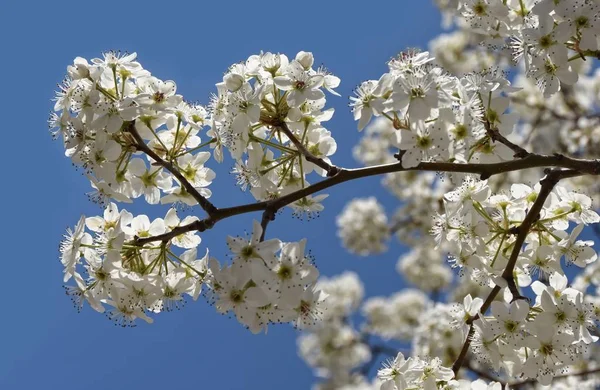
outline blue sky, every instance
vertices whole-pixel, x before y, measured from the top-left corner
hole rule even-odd
[[[0,106],[4,115],[4,191],[0,192],[4,221],[2,231],[2,290],[4,297],[0,325],[0,389],[135,389],[139,388],[308,389],[314,380],[311,371],[297,355],[295,330],[289,326],[271,327],[267,335],[252,335],[234,320],[222,316],[201,300],[189,303],[181,312],[160,314],[153,325],[141,324],[135,329],[121,329],[87,307],[78,315],[64,293],[57,247],[65,228],[74,224],[81,214],[96,215],[102,211],[86,199],[90,184],[63,156],[62,144],[52,141],[46,125],[54,89],[75,56],[92,58],[109,49],[136,51],[143,66],[159,78],[175,80],[183,97],[204,103],[229,65],[261,50],[286,53],[293,58],[298,50],[313,51],[317,64],[324,64],[341,79],[340,98],[328,96],[328,104],[338,111],[328,126],[338,143],[338,153],[332,157],[337,165],[356,167],[350,152],[360,137],[347,105],[352,89],[364,79],[377,78],[386,70],[385,62],[399,51],[411,46],[426,47],[427,41],[440,32],[438,12],[429,1],[363,1],[243,2],[239,1],[190,2],[149,0],[125,2],[46,1],[28,2],[5,1],[0,7],[0,46],[4,57],[0,63],[4,91],[0,96]],[[346,254],[335,235],[335,217],[350,198],[375,194],[391,213],[396,201],[379,186],[379,178],[371,178],[330,189],[321,218],[310,222],[295,221],[287,210],[269,227],[269,236],[276,230],[282,240],[297,240],[305,236],[322,274],[332,275],[348,269],[357,271],[365,283],[367,295],[389,294],[403,286],[394,266],[401,249],[395,246],[385,255],[363,259]],[[225,260],[225,236],[251,230],[251,219],[261,215],[248,215],[224,221],[201,237],[216,258]],[[213,160],[210,166],[217,171],[212,200],[217,206],[229,206],[253,200],[234,186],[229,163],[218,166]],[[163,217],[164,209],[139,202],[128,209],[154,217]]]

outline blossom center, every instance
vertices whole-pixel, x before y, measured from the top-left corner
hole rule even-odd
[[[303,81],[296,81],[294,85],[294,88],[297,90],[302,90],[306,88],[306,83]]]
[[[576,28],[582,28],[587,27],[589,20],[587,16],[581,15],[583,16],[579,16],[575,21],[575,25],[578,27]]]
[[[165,97],[164,93],[160,92],[155,92],[153,96],[153,100],[157,103],[161,103],[164,102],[165,98]]]

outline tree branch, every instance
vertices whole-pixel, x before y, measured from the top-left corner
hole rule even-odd
[[[600,373],[600,367],[596,368],[575,373],[570,373],[553,376],[553,380],[565,378],[573,376],[583,376]],[[524,380],[510,383],[508,383],[511,389],[519,389],[528,384],[533,384],[537,383],[537,379],[528,379]]]
[[[135,122],[131,121],[125,130],[132,135],[136,142],[136,148],[150,156],[158,164],[166,169],[174,175],[189,194],[191,194],[201,207],[207,212],[209,216],[213,215],[217,210],[215,206],[197,191],[195,187],[189,182],[173,164],[164,160],[149,147],[142,138],[135,127]]]
[[[339,173],[333,176],[309,186],[276,199],[226,208],[215,209],[206,219],[202,220],[202,231],[212,227],[218,221],[230,217],[251,212],[264,211],[269,208],[274,213],[283,207],[307,196],[344,182],[382,174],[405,171],[457,172],[479,174],[483,180],[493,175],[506,172],[539,167],[556,167],[571,168],[571,175],[580,175],[584,174],[595,175],[600,175],[600,160],[581,160],[559,155],[548,156],[544,155],[531,154],[521,159],[489,164],[461,164],[442,162],[422,162],[416,167],[407,169],[402,167],[401,163],[393,163],[364,168],[350,169],[340,169]],[[171,232],[151,237],[140,238],[135,242],[140,245],[151,242],[167,240],[188,231],[199,230],[196,222],[181,227],[178,233]]]

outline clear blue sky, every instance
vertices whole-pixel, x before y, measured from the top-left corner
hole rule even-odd
[[[154,324],[123,330],[87,307],[79,315],[64,294],[57,248],[65,227],[73,225],[82,213],[94,216],[102,211],[86,199],[90,183],[70,166],[60,143],[51,140],[46,123],[55,86],[75,56],[92,58],[109,49],[136,51],[143,66],[160,78],[175,80],[185,99],[205,102],[229,65],[261,50],[286,53],[292,58],[298,50],[313,51],[317,64],[323,63],[341,79],[340,98],[328,97],[328,104],[338,111],[328,126],[338,143],[338,153],[332,157],[336,165],[357,166],[350,154],[359,137],[347,105],[352,89],[363,80],[378,77],[386,70],[385,61],[408,46],[426,47],[427,41],[439,33],[439,14],[429,0],[261,2],[221,1],[40,1],[5,1],[0,6],[0,69],[3,79],[0,105],[3,116],[3,190],[0,194],[4,221],[2,225],[2,309],[0,325],[0,389],[159,389],[199,388],[208,389],[307,389],[314,381],[312,373],[297,355],[295,330],[289,326],[273,326],[267,335],[252,335],[232,319],[221,316],[203,301],[189,302],[183,311],[158,315]],[[396,201],[379,187],[379,177],[330,189],[321,218],[310,223],[293,220],[288,210],[270,226],[269,234],[278,231],[282,240],[297,240],[305,236],[322,274],[333,275],[347,269],[356,270],[364,280],[367,295],[389,294],[402,286],[394,267],[401,249],[394,245],[388,254],[361,260],[344,252],[335,234],[335,217],[350,198],[375,194],[392,213]],[[213,160],[210,166],[217,171],[212,200],[219,207],[251,201],[251,197],[235,188],[229,162],[217,167]],[[217,258],[225,260],[225,235],[242,233],[251,228],[251,219],[261,215],[250,215],[224,221],[202,238]],[[164,216],[164,209],[139,202],[129,209],[135,213],[145,212],[152,218]]]

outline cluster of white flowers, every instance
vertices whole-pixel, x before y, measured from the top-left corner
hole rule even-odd
[[[222,160],[222,147],[227,148],[236,162],[235,172],[242,190],[249,188],[256,200],[265,200],[275,198],[308,186],[307,175],[314,171],[323,177],[329,173],[313,161],[309,161],[299,148],[303,148],[322,161],[329,163],[328,157],[335,153],[337,145],[331,134],[322,124],[333,117],[334,109],[324,109],[326,102],[324,90],[339,96],[333,89],[339,85],[341,81],[323,68],[313,69],[314,58],[311,52],[299,52],[291,62],[285,55],[268,52],[250,56],[245,62],[232,65],[223,78],[223,82],[217,84],[218,93],[213,97],[210,106],[213,115],[211,135],[215,138],[215,158]],[[299,213],[306,212],[310,214],[322,210],[323,206],[319,203],[326,195],[320,195],[313,197],[307,197],[290,205]]]
[[[56,94],[54,110],[49,123],[55,137],[62,137],[67,156],[78,166],[83,166],[95,191],[92,195],[94,200],[104,203],[109,199],[125,202],[143,196],[149,204],[182,202],[192,206],[197,202],[179,180],[173,178],[173,174],[157,164],[155,158],[146,155],[148,161],[134,156],[142,153],[140,142],[155,153],[156,157],[165,160],[175,169],[205,198],[210,197],[211,191],[207,188],[215,177],[215,173],[204,166],[211,153],[198,151],[202,146],[198,133],[207,123],[207,113],[205,107],[184,102],[181,95],[176,94],[176,84],[172,81],[163,81],[153,76],[136,61],[136,54],[123,55],[113,52],[106,52],[102,58],[93,59],[90,64],[85,58],[77,57],[68,69],[68,74]],[[133,128],[142,139],[138,141],[132,133]]]
[[[227,237],[233,258],[232,265],[222,267],[215,258],[209,258],[208,252],[198,260],[197,249],[202,240],[193,230],[166,240],[140,245],[136,240],[154,236],[159,236],[199,220],[191,215],[181,220],[172,207],[163,219],[159,217],[151,222],[146,215],[135,216],[111,203],[106,208],[103,216],[82,217],[73,230],[69,229],[60,247],[66,282],[73,278],[76,283],[65,288],[78,310],[86,300],[91,307],[100,312],[105,312],[105,305],[111,306],[108,317],[123,326],[133,326],[137,317],[152,323],[148,314],[181,308],[185,302],[184,296],[189,294],[195,301],[202,292],[204,286],[208,287],[207,297],[221,313],[233,312],[240,323],[255,333],[265,330],[270,323],[290,322],[301,328],[313,325],[321,319],[325,311],[324,302],[326,295],[314,287],[319,274],[309,258],[305,256],[305,241],[284,243],[276,239],[260,241],[262,227],[255,221],[251,238]],[[185,249],[183,253],[177,254],[177,248]]]
[[[384,297],[374,297],[370,298],[363,304],[362,311],[367,321],[364,327],[365,331],[371,334],[378,335],[386,339],[411,340],[414,334],[415,329],[422,320],[422,316],[428,307],[430,302],[427,296],[419,290],[405,289],[395,294],[388,298]]]
[[[386,242],[390,234],[387,217],[383,208],[377,201],[375,197],[359,198],[354,199],[348,204],[337,218],[338,234],[344,245],[350,251],[365,256],[371,254],[383,252],[387,249]]]
[[[531,286],[536,295],[536,302],[532,307],[525,300],[516,300],[511,302],[497,301],[491,304],[491,316],[480,316],[474,323],[473,345],[475,355],[480,362],[490,366],[497,372],[502,368],[513,377],[523,376],[537,379],[542,385],[549,385],[554,375],[569,365],[585,359],[589,345],[599,339],[591,334],[589,329],[594,328],[599,314],[596,306],[585,301],[582,293],[567,286],[567,278],[555,272],[550,277],[549,286],[537,281]],[[456,316],[456,322],[466,331],[464,320],[477,315],[484,301],[478,298],[473,299],[468,295]]]
[[[567,280],[563,273],[561,261],[583,267],[596,261],[598,254],[591,248],[592,242],[577,239],[585,224],[598,223],[600,219],[597,213],[590,209],[591,201],[587,196],[567,190],[560,185],[554,187],[543,206],[538,219],[534,222],[525,239],[525,247],[516,260],[514,271],[517,286],[523,288],[530,285],[537,296],[536,305],[531,307],[511,290],[507,293],[513,300],[510,305],[499,302],[491,303],[492,319],[481,316],[475,321],[476,329],[473,343],[477,355],[497,371],[502,367],[512,376],[526,375],[548,385],[554,373],[579,359],[588,345],[598,339],[588,331],[596,326],[597,314],[593,305],[584,301],[583,293],[575,290],[566,290]],[[504,273],[515,246],[516,234],[514,228],[522,224],[529,210],[538,197],[541,189],[539,184],[532,188],[523,184],[512,184],[510,194],[492,195],[487,182],[468,178],[457,190],[447,193],[444,199],[446,213],[438,217],[434,230],[436,241],[448,240],[453,246],[454,266],[461,268],[466,275],[484,285],[507,287]],[[467,326],[465,322],[476,316],[483,302],[480,298],[473,300],[467,295],[464,305],[463,328]],[[531,283],[532,275],[550,275],[550,287],[538,281]],[[570,222],[578,224],[567,234]]]
[[[247,238],[228,236],[227,241],[233,257],[232,265],[223,268],[215,261],[210,264],[213,277],[211,285],[217,310],[223,314],[232,310],[239,322],[247,326],[255,334],[266,328],[269,323],[293,322],[298,328],[312,327],[323,318],[326,307],[324,301],[327,295],[314,286],[319,274],[309,257],[305,255],[305,241],[284,243],[277,239],[273,239],[261,241],[262,226],[255,220],[251,237]]]
[[[326,326],[319,327],[310,333],[301,336],[298,341],[299,351],[300,355],[308,364],[316,369],[316,374],[321,377],[330,378],[334,381],[339,381],[338,375],[341,375],[345,377],[348,372],[366,362],[371,358],[371,354],[369,346],[362,341],[359,333],[351,327],[338,321],[330,323]]]
[[[546,97],[576,83],[578,78],[570,63],[574,58],[596,57],[599,46],[600,23],[598,19],[600,8],[600,3],[594,0],[555,1],[551,0],[515,0],[499,2],[494,0],[460,0],[446,3],[444,9],[455,17],[458,23],[472,31],[485,36],[484,42],[490,46],[510,51],[515,62],[523,61],[528,77],[533,78]]]
[[[78,309],[86,302],[97,311],[103,313],[109,305],[108,317],[120,326],[133,326],[137,317],[152,323],[148,314],[178,309],[184,304],[184,295],[190,295],[195,301],[202,291],[202,286],[210,277],[208,252],[198,260],[196,248],[202,240],[195,232],[185,233],[166,243],[154,243],[141,247],[134,244],[133,237],[145,237],[162,234],[198,219],[194,217],[187,217],[181,220],[174,209],[170,209],[164,218],[158,218],[152,221],[145,215],[134,216],[125,210],[119,211],[115,203],[111,203],[105,208],[103,216],[82,217],[73,230],[68,229],[60,247],[62,263],[64,267],[64,283],[72,278],[76,284],[66,286],[66,291]],[[173,253],[174,247],[186,249],[180,256]]]
[[[364,296],[364,288],[357,274],[353,272],[347,271],[332,278],[322,277],[317,281],[317,289],[325,291],[328,296],[327,307],[327,313],[325,313],[325,319],[330,319],[334,320],[346,317],[359,308]]]
[[[508,261],[514,246],[516,233],[513,229],[521,225],[528,211],[536,200],[541,188],[540,183],[532,187],[522,184],[512,184],[509,194],[492,195],[487,181],[468,178],[454,191],[447,193],[444,198],[445,213],[436,217],[433,233],[437,242],[448,241],[452,246],[454,266],[459,268],[473,279],[479,280],[483,284],[498,283],[498,277]],[[531,281],[530,273],[535,275],[539,272],[548,275],[554,272],[563,273],[560,261],[564,255],[567,264],[574,264],[582,268],[597,260],[597,254],[591,247],[593,241],[582,241],[577,239],[584,226],[600,222],[600,217],[591,207],[591,199],[585,195],[568,190],[557,184],[549,195],[544,204],[539,217],[527,235],[525,250],[519,256],[515,267],[520,287],[527,286]],[[571,222],[577,225],[567,234]]]
[[[420,356],[438,357],[445,365],[450,366],[459,354],[467,333],[462,328],[457,329],[454,325],[454,318],[456,309],[452,304],[436,303],[423,312],[421,320],[415,329],[413,339],[413,355]]]
[[[494,56],[479,45],[485,36],[472,31],[457,30],[447,34],[441,34],[430,42],[429,47],[439,65],[451,73],[457,75],[468,73],[480,69],[490,68],[498,65]]]
[[[428,361],[417,358],[409,357],[407,360],[402,353],[398,353],[394,360],[384,363],[384,368],[379,370],[378,378],[382,381],[381,390],[402,390],[412,388],[418,389],[433,390],[441,388],[452,388],[453,384],[449,383],[453,380],[454,374],[452,370],[443,366],[441,361],[438,357]]]
[[[488,163],[511,160],[514,153],[505,144],[493,142],[496,132],[505,137],[512,133],[518,117],[508,111],[510,100],[505,94],[515,91],[500,71],[472,72],[458,78],[447,73],[434,63],[428,52],[411,51],[402,53],[388,63],[389,71],[378,80],[367,80],[358,88],[352,106],[361,130],[365,127],[373,115],[386,117],[396,130],[396,142],[389,142],[392,146],[397,145],[401,151],[401,160],[404,168],[412,168],[425,161],[478,162]]]
[[[432,246],[417,246],[408,253],[401,256],[396,267],[397,271],[409,282],[426,292],[435,292],[443,290],[451,283],[453,275],[450,268],[446,265],[444,257]]]
[[[335,387],[351,383],[352,376],[351,371],[370,360],[371,354],[369,347],[363,339],[363,335],[347,323],[347,319],[358,309],[364,294],[363,284],[354,272],[346,272],[333,278],[322,278],[316,286],[327,295],[327,312],[321,322],[307,329],[309,333],[303,334],[298,340],[298,346],[301,357],[311,366],[315,368],[317,375],[327,378],[330,384],[335,384]]]

